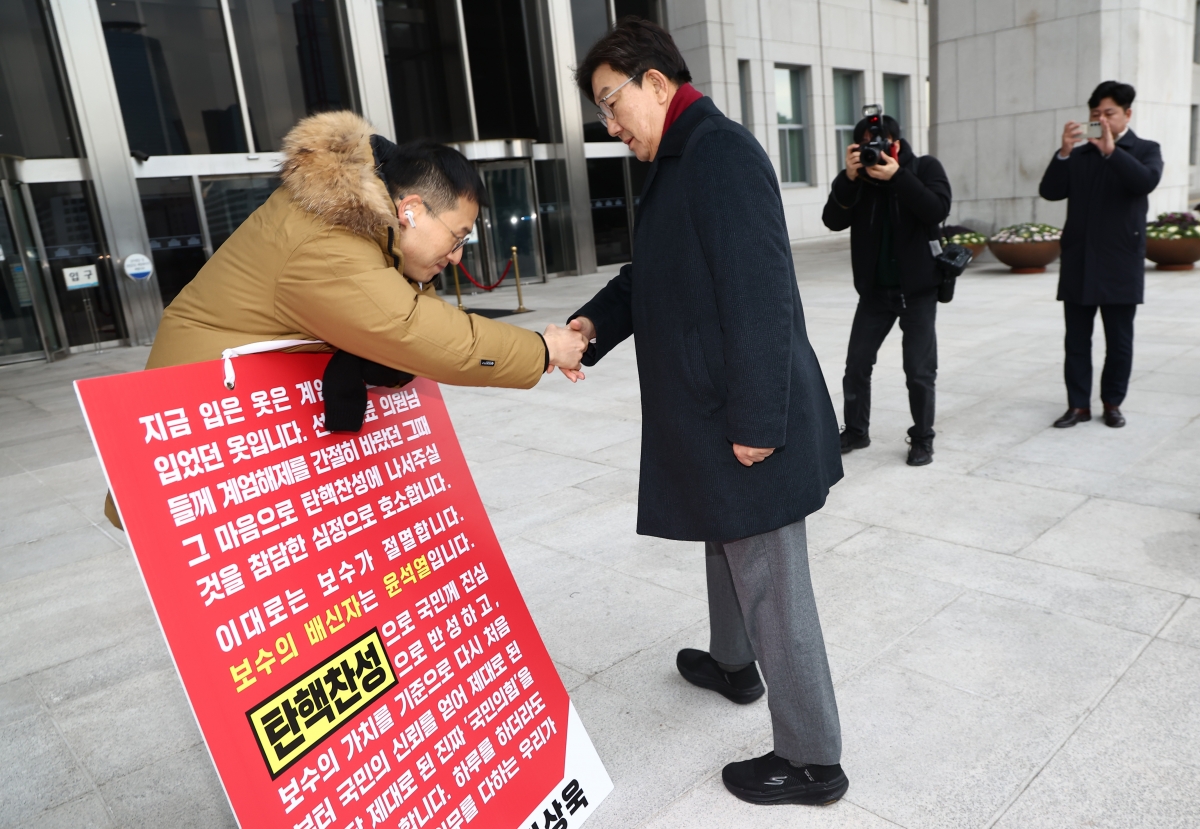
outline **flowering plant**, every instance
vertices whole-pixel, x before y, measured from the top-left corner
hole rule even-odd
[[[1147,226],[1147,239],[1172,240],[1194,238],[1200,238],[1200,225],[1195,224],[1187,225],[1163,224],[1154,223]]]
[[[1019,243],[1060,241],[1062,230],[1047,224],[1029,223],[1022,223],[1003,228],[991,238],[991,242],[1004,243]]]
[[[1187,211],[1185,212],[1168,212],[1160,213],[1157,218],[1152,224],[1159,226],[1168,225],[1191,226],[1200,225],[1200,220],[1193,212]]]
[[[966,231],[953,234],[947,238],[942,239],[942,244],[956,244],[965,246],[986,244],[988,240],[986,236],[980,233],[972,231]]]
[[[1158,215],[1156,220],[1147,225],[1147,239],[1171,240],[1193,238],[1200,238],[1200,220],[1191,212],[1166,212]]]

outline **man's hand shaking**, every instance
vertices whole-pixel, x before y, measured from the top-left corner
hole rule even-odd
[[[561,327],[551,324],[545,330],[543,336],[549,352],[549,366],[546,373],[552,373],[555,367],[559,368],[567,378],[574,382],[585,377],[581,369],[581,359],[589,344],[589,339],[573,323],[567,327]]]

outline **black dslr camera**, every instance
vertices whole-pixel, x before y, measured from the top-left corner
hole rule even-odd
[[[858,149],[860,163],[865,167],[884,165],[883,156],[888,154],[890,141],[883,135],[882,108],[877,104],[863,106],[862,111],[863,117],[869,119],[867,127]]]

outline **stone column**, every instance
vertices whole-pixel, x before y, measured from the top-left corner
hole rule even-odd
[[[735,0],[666,0],[666,20],[668,28],[691,72],[694,85],[702,92],[711,97],[719,109],[734,120],[741,120],[741,111],[737,69],[737,34],[735,28],[737,9]]]
[[[1159,212],[1188,208],[1188,152],[1195,0],[931,0],[932,102],[931,150],[945,165],[955,194],[951,220],[990,234],[1003,225],[1035,220],[1062,227],[1067,203],[1042,201],[1036,193],[1042,174],[1059,144],[1066,120],[1087,121],[1087,100],[1097,83],[1109,79],[1131,83],[1137,90],[1131,127],[1138,135],[1161,143],[1166,167],[1161,184],[1150,198],[1150,219]]]

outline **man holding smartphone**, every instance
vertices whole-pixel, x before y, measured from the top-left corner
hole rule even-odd
[[[1158,185],[1164,165],[1158,143],[1140,138],[1129,128],[1135,91],[1131,85],[1114,81],[1101,82],[1089,99],[1090,121],[1086,133],[1082,125],[1070,120],[1064,127],[1061,147],[1049,164],[1038,189],[1042,198],[1053,201],[1068,199],[1067,218],[1063,234],[1058,299],[1063,302],[1066,329],[1064,372],[1069,408],[1053,425],[1063,429],[1091,419],[1092,361],[1092,334],[1096,312],[1099,308],[1105,329],[1106,355],[1100,386],[1104,424],[1115,429],[1126,425],[1119,407],[1126,395],[1132,363],[1134,317],[1137,305],[1143,303],[1146,216],[1148,211],[1148,195]]]

